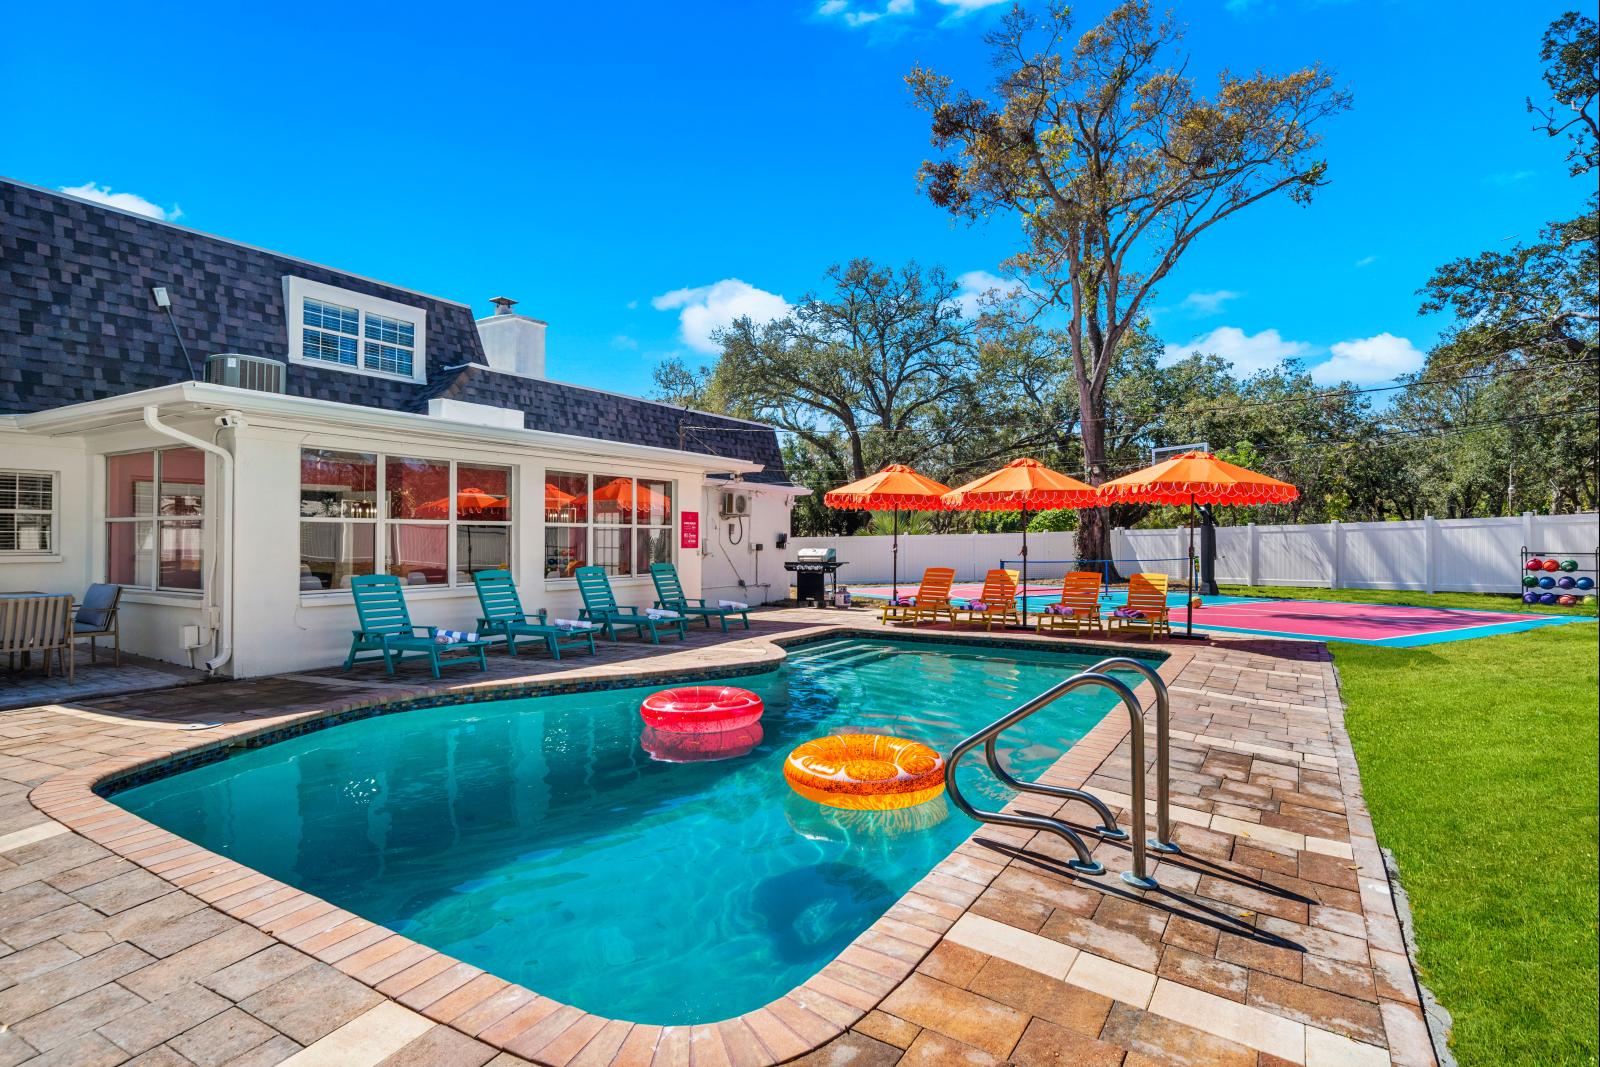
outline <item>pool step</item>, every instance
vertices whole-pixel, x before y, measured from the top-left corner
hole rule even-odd
[[[810,675],[831,674],[847,668],[863,667],[892,657],[898,654],[898,650],[877,648],[855,650],[846,654],[824,657],[815,657],[800,664]]]
[[[787,658],[790,663],[801,663],[828,658],[860,649],[859,644],[853,640],[835,642],[829,642],[803,648],[801,650],[789,653]]]

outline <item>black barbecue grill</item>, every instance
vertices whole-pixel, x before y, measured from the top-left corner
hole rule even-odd
[[[813,601],[818,607],[833,607],[836,602],[837,584],[837,570],[846,563],[836,560],[836,550],[831,548],[805,548],[797,550],[797,558],[784,564],[785,569],[795,574],[797,602]]]

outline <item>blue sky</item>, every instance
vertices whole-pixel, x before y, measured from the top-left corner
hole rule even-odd
[[[827,265],[856,256],[944,265],[953,275],[994,271],[1019,239],[1014,219],[958,226],[920,197],[913,174],[927,151],[927,118],[910,106],[902,77],[917,60],[981,89],[990,76],[981,36],[1005,8],[978,0],[764,0],[760,3],[559,5],[332,5],[320,10],[239,5],[74,5],[70,28],[48,4],[17,5],[0,40],[0,173],[43,186],[129,194],[195,228],[471,303],[483,315],[501,293],[548,322],[551,377],[644,393],[654,363],[668,354],[707,361],[709,330],[736,312],[771,313],[819,284]],[[1176,353],[1197,344],[1232,357],[1241,371],[1292,354],[1324,367],[1319,375],[1380,382],[1414,366],[1441,324],[1417,317],[1414,291],[1440,261],[1535,235],[1542,221],[1572,213],[1583,192],[1565,173],[1558,146],[1531,132],[1522,99],[1539,91],[1538,38],[1561,4],[1193,0],[1175,5],[1197,73],[1327,63],[1355,96],[1355,108],[1326,127],[1332,182],[1308,209],[1284,203],[1254,207],[1204,237],[1156,298],[1155,327]],[[1109,4],[1081,4],[1079,25],[1089,25]]]

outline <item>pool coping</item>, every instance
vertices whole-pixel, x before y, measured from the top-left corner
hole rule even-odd
[[[331,966],[424,1017],[506,1052],[558,1067],[578,1058],[597,1063],[726,1062],[735,1067],[765,1067],[809,1054],[850,1030],[905,981],[1006,865],[1007,857],[978,839],[981,834],[1001,844],[1017,844],[1016,831],[981,825],[815,975],[777,999],[744,1014],[715,1022],[662,1026],[608,1018],[553,1000],[420,943],[156,826],[114,804],[104,792],[225,758],[228,754],[371,716],[472,702],[754,674],[778,668],[792,647],[849,637],[1041,650],[1096,655],[1162,653],[1156,672],[1170,685],[1194,656],[1188,648],[1101,641],[1081,643],[1043,635],[899,630],[845,623],[821,625],[782,635],[753,635],[715,649],[735,653],[726,664],[651,666],[651,659],[527,678],[390,690],[175,737],[171,745],[142,746],[44,780],[28,796],[43,813],[221,912]],[[1130,733],[1129,721],[1113,708],[1039,776],[1054,785],[1081,786]],[[1144,680],[1133,690],[1143,709],[1154,703],[1153,688]]]

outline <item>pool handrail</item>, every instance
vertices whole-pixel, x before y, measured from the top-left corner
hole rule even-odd
[[[960,759],[980,744],[985,744],[986,755],[994,751],[993,738],[1074,690],[1090,686],[1109,687],[1121,700],[1130,715],[1132,762],[1137,771],[1132,777],[1132,869],[1121,876],[1130,884],[1150,890],[1158,884],[1148,875],[1145,851],[1145,824],[1143,768],[1144,736],[1144,715],[1130,688],[1120,680],[1091,670],[1080,672],[1028,700],[954,746],[945,764],[946,792],[958,809],[978,821],[1050,832],[1064,839],[1078,856],[1066,866],[1084,875],[1104,874],[1105,866],[1094,860],[1086,843],[1074,827],[1054,817],[976,809],[964,796],[955,777]],[[1081,799],[1092,796],[1082,791],[1020,783],[1007,773],[1002,780],[1028,791]],[[1109,819],[1111,813],[1096,797],[1092,804]],[[997,755],[990,763],[991,771],[999,765]]]
[[[1147,663],[1135,658],[1124,656],[1103,658],[1087,669],[1092,672],[1103,672],[1107,669],[1125,669],[1137,671],[1150,683],[1156,695],[1157,752],[1156,757],[1157,801],[1157,833],[1146,842],[1149,848],[1162,853],[1173,854],[1181,852],[1180,846],[1173,840],[1170,816],[1170,699],[1167,685],[1154,668]]]

